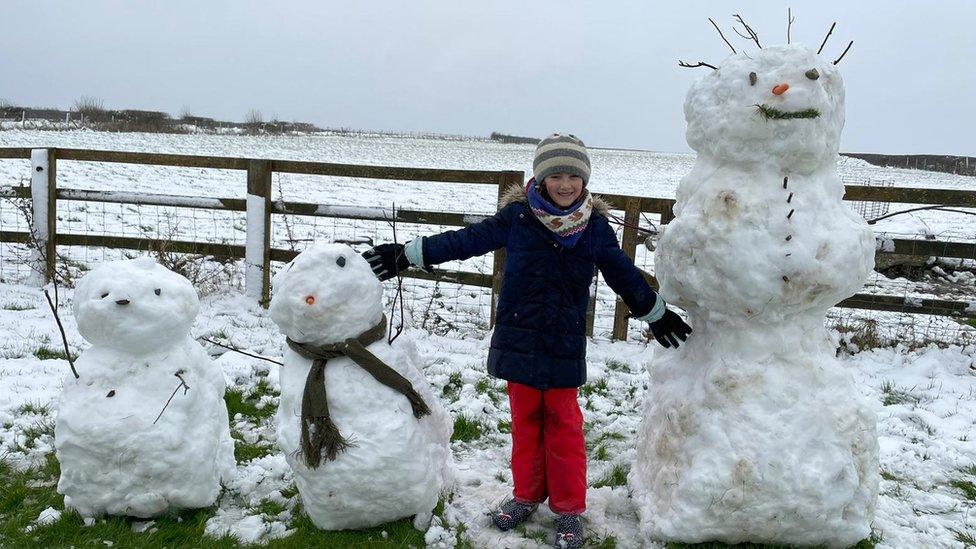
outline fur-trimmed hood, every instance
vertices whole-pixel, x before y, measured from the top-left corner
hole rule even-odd
[[[503,208],[508,205],[517,202],[527,202],[528,200],[523,186],[519,185],[511,185],[504,191],[499,200],[499,209]],[[593,194],[593,210],[601,214],[606,217],[611,209],[610,205],[603,199],[597,195]]]

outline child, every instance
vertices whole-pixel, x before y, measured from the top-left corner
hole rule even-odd
[[[546,499],[556,515],[556,547],[581,547],[584,540],[579,516],[585,511],[586,461],[582,415],[577,400],[577,390],[585,381],[586,317],[590,285],[597,266],[612,289],[622,297],[636,319],[648,321],[657,342],[666,347],[677,346],[692,332],[689,326],[651,289],[639,271],[621,249],[606,216],[608,206],[586,190],[591,166],[585,145],[573,135],[552,134],[537,146],[533,164],[534,176],[524,188],[512,187],[504,196],[500,209],[494,216],[465,228],[413,240],[404,245],[382,244],[362,254],[382,281],[412,266],[427,268],[442,262],[465,259],[505,247],[507,254],[488,360],[488,373],[507,381],[512,419],[512,453],[513,497],[492,515],[494,524],[505,531],[521,523]]]

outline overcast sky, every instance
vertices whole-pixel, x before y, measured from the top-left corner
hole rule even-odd
[[[375,1],[107,0],[0,0],[0,98],[22,105],[69,107],[83,94],[103,99],[106,107],[163,110],[175,115],[185,108],[198,115],[240,121],[252,107],[268,118],[309,121],[321,126],[487,135],[493,131],[538,137],[555,130],[576,133],[590,145],[686,152],[682,106],[689,83],[706,69],[678,69],[676,59],[719,63],[730,52],[706,20],[714,16],[737,47],[748,44],[731,32],[732,12],[740,13],[767,44],[785,43],[787,6],[794,10],[793,41],[818,46],[832,21],[839,21],[824,54],[836,58],[850,39],[856,44],[840,65],[847,85],[847,122],[842,150],[890,153],[940,153],[976,155],[976,1],[942,0],[932,2],[827,0],[791,2],[622,1],[446,0]]]

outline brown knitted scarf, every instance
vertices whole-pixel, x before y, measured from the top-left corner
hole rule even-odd
[[[301,411],[301,444],[299,453],[309,468],[314,469],[320,465],[323,455],[327,461],[331,461],[352,444],[340,434],[330,415],[324,376],[324,369],[328,360],[346,355],[379,382],[402,394],[410,401],[414,416],[418,419],[430,413],[430,409],[408,380],[367,350],[366,346],[383,338],[386,334],[386,318],[384,317],[377,325],[355,338],[349,338],[339,343],[321,346],[299,343],[287,338],[287,345],[302,357],[313,361],[304,389]]]

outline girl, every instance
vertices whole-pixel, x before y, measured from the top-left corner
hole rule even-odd
[[[513,498],[503,504],[493,516],[493,522],[502,530],[511,529],[527,519],[546,498],[556,517],[556,547],[581,547],[584,541],[580,515],[585,511],[586,461],[582,415],[577,400],[577,389],[586,381],[586,316],[590,286],[596,267],[629,308],[633,317],[650,322],[650,328],[660,345],[677,347],[691,332],[691,328],[653,291],[629,258],[624,254],[606,217],[608,206],[586,189],[590,174],[590,162],[584,143],[572,135],[553,134],[539,143],[533,161],[534,176],[524,188],[509,188],[496,215],[465,228],[413,240],[404,245],[382,244],[362,254],[382,281],[412,266],[425,267],[452,260],[462,260],[505,247],[507,255],[488,361],[488,373],[507,381],[512,419],[512,454]]]

